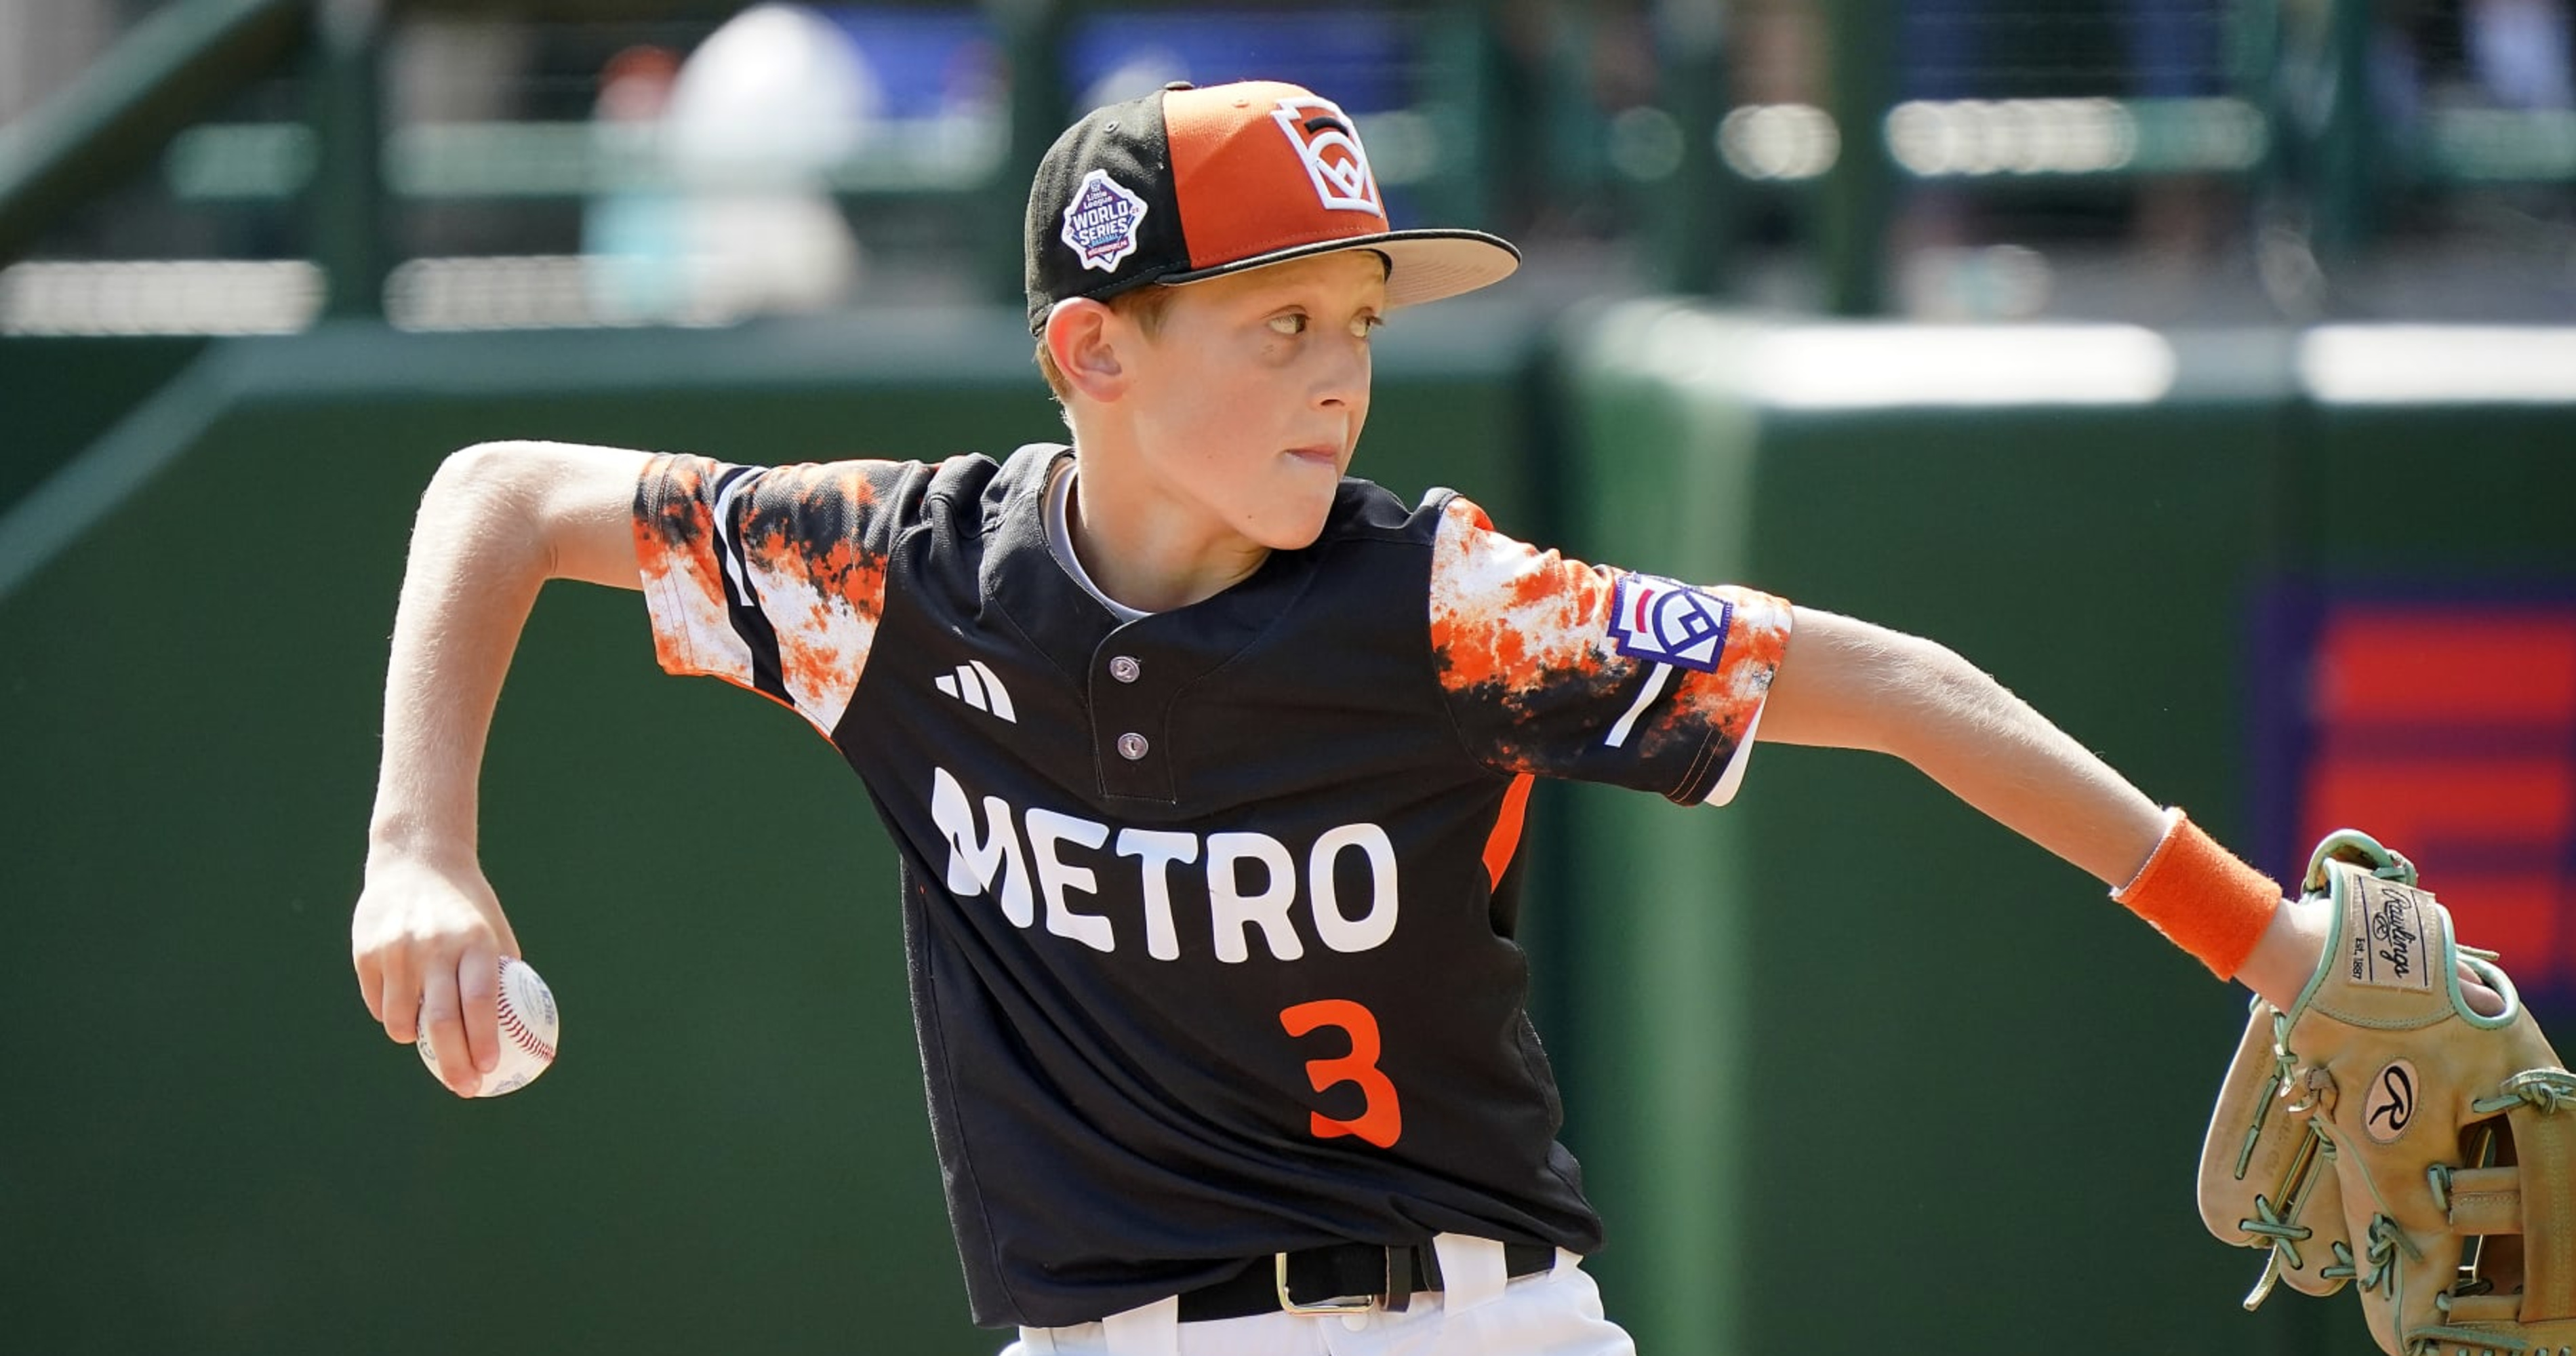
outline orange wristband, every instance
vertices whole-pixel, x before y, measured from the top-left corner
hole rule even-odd
[[[2230,854],[2176,809],[2167,832],[2136,877],[2112,897],[2144,919],[2223,979],[2230,979],[2252,951],[2283,899],[2278,884]]]

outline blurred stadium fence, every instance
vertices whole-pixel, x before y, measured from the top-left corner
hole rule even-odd
[[[1631,0],[1428,0],[1308,7],[1033,0],[824,6],[764,23],[708,0],[168,0],[135,25],[80,79],[0,131],[1,332],[276,331],[328,314],[381,315],[411,328],[721,321],[766,307],[1016,296],[1018,206],[1037,153],[1076,108],[1172,79],[1270,73],[1327,90],[1358,114],[1399,215],[1614,246],[1635,285],[1774,300],[1839,314],[2029,312],[2030,244],[2132,235],[2144,251],[2247,259],[2290,320],[2352,309],[2318,274],[2424,251],[2476,253],[2487,272],[2536,271],[2576,294],[2576,113],[2564,0],[2082,0]],[[824,205],[802,294],[746,283],[682,298],[653,267],[691,249],[683,199],[793,190]],[[304,269],[216,270],[208,259],[304,262]],[[1785,294],[1763,288],[1778,261],[1797,281]],[[108,266],[135,259],[168,265],[149,277]]]

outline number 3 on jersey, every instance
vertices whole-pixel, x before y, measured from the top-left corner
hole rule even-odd
[[[1379,1148],[1392,1148],[1401,1134],[1401,1115],[1395,1087],[1376,1064],[1382,1050],[1378,1025],[1371,1010],[1351,1000],[1329,999],[1293,1005],[1279,1013],[1282,1026],[1291,1037],[1303,1037],[1323,1026],[1336,1027],[1347,1033],[1351,1049],[1346,1056],[1306,1061],[1306,1069],[1313,1088],[1320,1093],[1344,1083],[1357,1084],[1365,1098],[1362,1113],[1354,1120],[1340,1120],[1311,1112],[1310,1129],[1320,1139],[1352,1134]]]

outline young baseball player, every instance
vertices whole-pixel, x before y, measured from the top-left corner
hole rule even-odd
[[[1170,89],[1091,113],[1048,152],[1027,207],[1028,319],[1074,437],[1007,457],[758,468],[589,446],[490,444],[451,457],[425,495],[395,625],[381,782],[352,947],[365,1004],[397,1042],[431,1031],[450,1087],[469,1094],[493,1062],[495,959],[518,948],[475,858],[475,774],[503,671],[538,587],[551,577],[643,590],[663,666],[728,679],[789,706],[833,742],[863,779],[899,852],[907,954],[933,1124],[975,1320],[1020,1329],[1012,1353],[1437,1352],[1570,1356],[1631,1351],[1579,1264],[1602,1235],[1562,1146],[1554,1078],[1525,1014],[1526,962],[1511,937],[1521,810],[1534,775],[1618,782],[1692,805],[1730,800],[1758,740],[1889,752],[2104,883],[2215,970],[2286,1004],[2318,959],[2317,920],[1942,646],[1760,594],[1580,563],[1519,543],[1446,490],[1412,506],[1348,472],[1370,408],[1370,336],[1395,311],[1501,281],[1518,263],[1510,245],[1472,230],[1390,230],[1359,138],[1335,104],[1285,84]]]

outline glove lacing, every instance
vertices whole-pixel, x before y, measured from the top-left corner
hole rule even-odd
[[[2239,1220],[2239,1226],[2245,1233],[2270,1238],[2274,1249],[2281,1254],[2289,1269],[2297,1271],[2303,1264],[2302,1257],[2295,1244],[2312,1238],[2314,1228],[2289,1222],[2265,1195],[2257,1194],[2253,1201],[2258,1218]]]
[[[2472,1101],[2470,1107],[2475,1114],[2485,1115],[2507,1109],[2519,1102],[2529,1103],[2544,1114],[2552,1114],[2571,1101],[2576,1101],[2576,1074],[2563,1069],[2544,1068],[2525,1071],[2506,1079],[2497,1095]]]
[[[2320,1268],[2319,1278],[2354,1280],[2363,1292],[2385,1287],[2392,1302],[2396,1297],[2398,1270],[2396,1263],[2401,1233],[2394,1221],[2384,1214],[2375,1215],[2368,1228],[2365,1258],[2371,1266],[2366,1274],[2362,1272],[2348,1243],[2338,1239],[2331,1246],[2337,1262]]]

